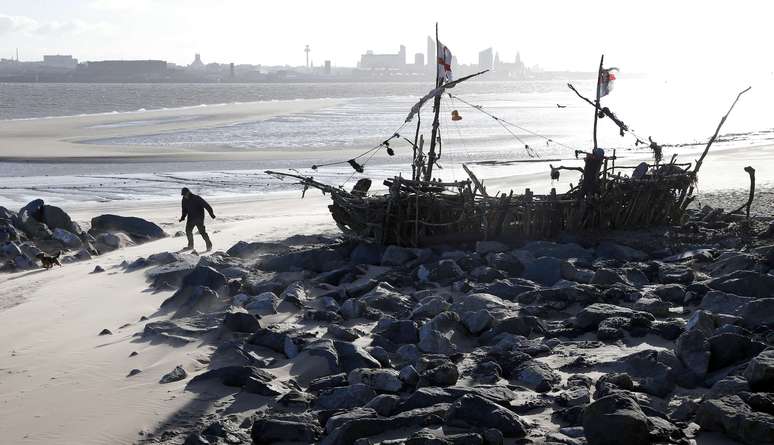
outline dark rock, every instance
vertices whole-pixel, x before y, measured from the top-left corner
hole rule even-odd
[[[245,259],[254,258],[263,255],[267,255],[271,254],[276,255],[288,253],[290,250],[288,247],[281,244],[274,243],[254,242],[249,242],[239,241],[225,252],[230,256]]]
[[[311,380],[309,384],[308,390],[315,392],[336,387],[347,386],[347,373],[340,373],[321,377]]]
[[[645,252],[625,246],[606,241],[603,241],[597,246],[596,251],[597,256],[605,258],[610,258],[625,262],[632,261],[647,261],[648,256]]]
[[[448,419],[449,423],[482,428],[494,428],[502,432],[505,437],[524,437],[526,434],[526,428],[524,424],[518,416],[510,411],[480,396],[472,394],[467,394],[454,403],[449,411]]]
[[[749,328],[764,327],[771,327],[774,323],[774,298],[763,298],[753,301],[752,301],[745,305],[741,311],[740,315],[743,319],[743,324]]]
[[[372,290],[361,297],[360,301],[368,307],[377,310],[394,315],[398,318],[407,318],[410,314],[413,308],[413,303],[410,298],[385,283],[380,283],[377,287]]]
[[[186,257],[174,262],[154,267],[144,272],[152,282],[152,286],[156,288],[164,286],[179,287],[184,277],[192,272],[196,266],[192,259]]]
[[[304,422],[297,422],[275,419],[261,418],[254,421],[251,431],[251,437],[254,444],[268,444],[280,442],[289,442],[314,443],[323,432],[318,426]]]
[[[398,392],[402,388],[403,384],[399,376],[399,372],[391,369],[358,368],[350,372],[348,376],[348,381],[350,385],[360,384],[364,384],[378,392],[388,392],[393,393]]]
[[[553,257],[539,257],[533,261],[527,262],[523,274],[524,278],[545,286],[552,286],[562,278],[561,273],[561,260]]]
[[[630,309],[610,304],[596,303],[586,307],[575,316],[574,325],[581,329],[593,329],[597,327],[601,321],[607,318],[616,317],[631,318],[635,312]]]
[[[710,347],[705,334],[698,330],[689,330],[684,333],[677,339],[675,347],[675,354],[688,369],[698,376],[702,377],[708,372],[710,361]]]
[[[722,333],[713,336],[708,339],[711,355],[710,354],[709,371],[713,371],[749,360],[765,349],[766,345],[763,343],[752,341],[748,337],[734,333]]]
[[[490,312],[485,309],[481,309],[477,311],[466,312],[462,314],[462,322],[472,335],[477,335],[485,331],[491,327],[495,321],[494,317]]]
[[[719,399],[705,400],[698,408],[695,421],[704,430],[721,432],[734,439],[749,445],[768,444],[774,443],[774,415],[753,411],[738,395],[730,395]]]
[[[648,419],[636,401],[630,397],[622,394],[612,394],[601,398],[587,406],[583,412],[583,424],[585,435],[589,445],[616,445],[620,444],[635,445],[647,445],[651,444],[649,433],[650,429]]]
[[[188,274],[184,276],[181,283],[183,287],[194,286],[204,286],[209,288],[216,292],[222,288],[227,282],[225,276],[213,268],[205,266],[197,266]]]
[[[108,214],[92,218],[91,223],[91,230],[97,233],[110,232],[120,232],[125,233],[138,240],[151,240],[158,239],[168,236],[158,225],[140,218],[134,217],[126,217]]]
[[[321,247],[300,251],[296,251],[285,254],[270,256],[262,261],[260,266],[263,270],[273,272],[289,272],[306,270],[318,273],[328,272],[346,266],[347,262],[338,249],[327,247]]]
[[[345,328],[339,325],[333,324],[328,327],[327,333],[335,339],[345,341],[354,341],[361,336],[352,329]]]
[[[512,374],[520,381],[539,392],[547,392],[551,390],[553,386],[561,383],[561,378],[548,364],[534,360],[529,360],[520,364]]]
[[[416,272],[416,276],[419,281],[424,283],[431,282],[440,284],[442,286],[447,286],[454,282],[462,279],[466,276],[464,271],[460,268],[454,260],[448,259],[443,259],[436,263],[426,264],[420,265]]]
[[[535,283],[528,280],[511,278],[513,279],[502,280],[498,280],[488,284],[474,288],[474,293],[480,293],[493,295],[503,300],[513,301],[521,295],[527,292],[536,290],[540,287]]]
[[[774,350],[770,349],[759,353],[755,358],[751,360],[744,374],[745,378],[749,381],[750,387],[755,391],[759,391],[774,392]]]
[[[711,290],[705,294],[700,303],[699,308],[717,314],[727,314],[738,315],[747,303],[754,300],[752,298],[746,297],[742,297],[737,295],[715,290]]]
[[[759,273],[751,271],[738,271],[712,279],[707,283],[710,288],[726,292],[749,297],[758,298],[770,297],[774,296],[774,276]]]
[[[164,384],[179,381],[187,378],[187,372],[181,367],[183,366],[178,365],[170,372],[161,377],[160,383]]]
[[[102,336],[107,335],[112,335],[112,332],[108,329],[106,328],[102,330],[98,335]]]
[[[592,250],[586,249],[575,243],[556,243],[548,241],[529,241],[522,249],[531,253],[535,258],[546,257],[550,257],[563,260],[578,259],[585,261],[592,261],[594,254]]]
[[[252,379],[267,383],[274,380],[274,376],[267,372],[254,366],[247,366],[231,365],[209,370],[192,378],[187,386],[194,386],[204,382],[213,380],[218,381],[225,386],[241,388],[245,386]]]
[[[333,343],[339,358],[339,365],[341,370],[346,373],[358,368],[378,368],[382,366],[377,360],[363,348],[353,343],[338,341],[334,341]]]
[[[223,307],[223,302],[217,293],[207,287],[199,286],[182,288],[162,303],[161,308],[165,310],[176,310],[174,317],[177,318],[190,315],[197,313],[208,313]]]
[[[524,266],[520,260],[513,256],[507,253],[490,253],[486,258],[488,265],[496,269],[502,270],[512,277],[520,276],[524,270]]]
[[[419,330],[416,325],[416,323],[410,320],[382,320],[376,327],[375,332],[386,338],[393,343],[398,345],[411,343],[413,344],[419,342]]]
[[[39,212],[41,217],[39,220],[45,224],[50,230],[55,231],[59,229],[78,235],[83,231],[77,224],[73,222],[71,218],[65,211],[58,207],[49,205],[43,205]]]
[[[241,332],[254,333],[261,329],[261,326],[257,317],[256,316],[243,311],[230,311],[225,315],[223,324],[225,328],[237,332]]]
[[[594,274],[591,280],[591,284],[602,286],[611,286],[617,284],[629,284],[624,277],[623,277],[616,271],[612,269],[600,268],[594,272]]]
[[[394,411],[400,401],[400,397],[395,395],[386,394],[382,394],[377,396],[367,403],[365,407],[373,409],[378,415],[383,416],[390,416]]]
[[[364,384],[356,384],[352,385],[332,388],[321,391],[316,403],[318,408],[325,409],[351,409],[356,407],[363,406],[377,396],[373,389]]]
[[[386,266],[405,266],[418,257],[413,250],[393,245],[389,245],[384,252],[381,261],[381,265]]]
[[[634,309],[639,311],[646,312],[659,317],[665,317],[669,315],[670,304],[657,298],[643,297],[636,301],[634,305]]]
[[[454,386],[459,378],[459,372],[456,366],[451,362],[446,362],[436,366],[435,366],[420,373],[419,385],[424,386],[439,387]]]

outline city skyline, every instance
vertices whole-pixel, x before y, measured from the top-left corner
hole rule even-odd
[[[512,61],[518,48],[523,59],[549,70],[593,71],[600,52],[629,72],[676,71],[700,70],[713,65],[713,71],[733,72],[744,66],[746,72],[770,74],[774,68],[774,61],[759,56],[756,44],[767,40],[767,20],[771,5],[742,1],[732,7],[719,2],[650,2],[646,5],[633,3],[612,8],[606,2],[515,2],[505,5],[495,2],[478,2],[474,8],[469,3],[449,1],[442,7],[403,1],[369,5],[366,11],[360,2],[346,1],[331,3],[293,1],[271,4],[234,0],[216,6],[202,0],[179,1],[61,0],[44,4],[0,0],[0,57],[13,58],[18,47],[23,60],[39,60],[45,54],[72,54],[83,60],[159,59],[185,66],[195,52],[222,63],[304,66],[306,45],[310,45],[309,61],[318,66],[330,59],[333,66],[354,66],[366,48],[378,53],[393,52],[396,44],[405,43],[408,56],[425,52],[424,42],[436,21],[440,23],[441,39],[464,65],[476,63],[478,51],[486,47],[505,48],[499,58]],[[701,19],[686,22],[684,12],[695,12]],[[744,18],[746,26],[736,26]]]

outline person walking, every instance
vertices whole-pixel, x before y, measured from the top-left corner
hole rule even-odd
[[[194,227],[198,228],[199,233],[206,243],[206,251],[212,250],[212,243],[206,231],[204,223],[205,208],[212,219],[216,219],[212,207],[201,197],[192,193],[188,188],[184,187],[181,191],[182,199],[182,215],[179,222],[181,222],[187,219],[186,226],[186,233],[188,244],[183,250],[192,250],[194,246],[193,231]]]

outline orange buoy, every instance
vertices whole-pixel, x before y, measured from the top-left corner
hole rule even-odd
[[[453,121],[457,121],[462,120],[462,118],[459,113],[458,110],[454,110],[451,112],[452,120]]]

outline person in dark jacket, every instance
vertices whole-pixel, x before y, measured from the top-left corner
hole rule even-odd
[[[212,207],[201,197],[192,193],[188,188],[182,188],[181,193],[182,197],[182,215],[180,219],[181,222],[187,218],[186,227],[186,234],[188,241],[188,246],[183,250],[190,250],[194,248],[193,231],[194,227],[198,228],[199,233],[206,243],[206,250],[209,251],[212,249],[212,243],[206,231],[204,223],[205,209],[213,220],[215,217]]]

